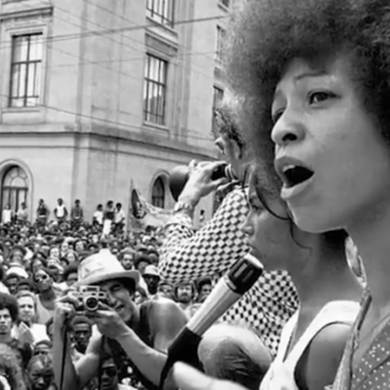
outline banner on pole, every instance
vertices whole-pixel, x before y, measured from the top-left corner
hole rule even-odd
[[[129,231],[135,232],[145,230],[148,226],[156,228],[164,226],[168,221],[172,215],[172,210],[167,210],[153,206],[143,198],[140,192],[134,184],[134,182],[131,178],[130,189],[128,219],[128,223]]]

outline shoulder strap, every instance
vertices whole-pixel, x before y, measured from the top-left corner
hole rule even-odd
[[[318,333],[327,326],[338,323],[341,324],[348,324],[352,325],[355,320],[359,310],[359,303],[351,301],[332,301],[325,305],[310,324],[304,333],[298,341],[286,359],[286,364],[293,369],[294,369],[308,346]]]
[[[98,378],[98,390],[101,390],[102,369],[103,361],[104,348],[106,341],[106,337],[102,335],[100,344],[99,349],[99,357],[98,372],[97,376]]]
[[[284,327],[281,334],[280,342],[278,348],[277,354],[275,358],[275,362],[282,362],[285,358],[286,353],[290,344],[290,341],[295,329],[297,322],[299,312],[299,308],[287,322]]]

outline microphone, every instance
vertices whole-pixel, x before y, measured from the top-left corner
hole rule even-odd
[[[254,285],[263,272],[263,267],[257,258],[249,254],[247,254],[233,265],[230,269],[219,281],[205,301],[199,309],[175,338],[168,350],[167,360],[161,374],[159,390],[162,390],[166,377],[176,361],[181,361],[191,365],[197,368],[201,368],[197,353],[197,349],[201,340],[201,336],[235,303]]]

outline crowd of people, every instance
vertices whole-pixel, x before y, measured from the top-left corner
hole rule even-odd
[[[109,254],[118,260],[119,266],[126,271],[135,270],[143,277],[134,292],[134,303],[139,304],[161,296],[176,302],[189,318],[211,292],[212,278],[202,278],[198,280],[189,280],[184,283],[173,284],[161,278],[158,268],[161,239],[161,231],[151,227],[143,231],[127,234],[121,225],[117,225],[116,213],[113,214],[110,234],[103,234],[105,213],[103,218],[94,216],[92,223],[87,223],[82,218],[78,222],[65,212],[63,217],[58,218],[57,212],[55,221],[39,221],[39,212],[36,222],[32,224],[25,220],[15,219],[0,226],[0,344],[5,344],[0,365],[0,387],[3,372],[12,389],[23,389],[46,390],[55,389],[53,357],[53,318],[55,311],[55,302],[60,298],[75,290],[74,285],[78,280],[79,264],[94,254]],[[74,317],[68,327],[72,353],[72,359],[76,362],[86,351],[90,339],[94,332],[93,321],[85,315],[85,311],[80,311]],[[140,389],[141,384],[129,374],[125,373],[119,377],[111,356],[102,363],[102,374],[101,378],[104,390],[117,390],[119,385],[126,383]],[[92,379],[88,385],[88,389],[98,389],[97,379]],[[80,202],[76,201],[75,207],[80,207]],[[58,205],[64,204],[59,198]],[[39,206],[45,205],[42,200]],[[111,207],[112,201],[106,205]]]

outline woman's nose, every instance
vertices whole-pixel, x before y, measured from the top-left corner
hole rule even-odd
[[[304,129],[303,125],[299,121],[299,116],[293,113],[288,110],[287,109],[277,121],[273,127],[271,135],[272,140],[277,146],[281,147],[287,144],[299,141],[303,139],[304,135]]]
[[[241,227],[241,231],[247,235],[250,236],[252,235],[254,231],[252,222],[249,214],[246,219],[242,225]]]

